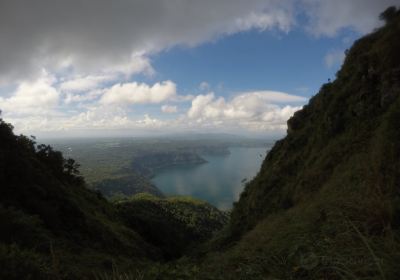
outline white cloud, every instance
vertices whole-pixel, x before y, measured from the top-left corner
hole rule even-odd
[[[117,84],[106,90],[100,101],[103,104],[121,105],[138,104],[159,103],[173,99],[176,95],[176,85],[171,81],[165,81],[160,83],[156,83],[152,86],[142,83],[132,82],[134,83]]]
[[[253,12],[243,18],[239,18],[235,21],[235,25],[234,32],[241,31],[245,31],[254,28],[259,29],[261,32],[272,27],[277,26],[281,31],[288,32],[294,23],[294,19],[288,16],[287,10],[276,9],[273,13],[263,13]]]
[[[155,72],[152,66],[148,57],[146,57],[146,53],[140,52],[138,53],[133,53],[130,58],[127,62],[123,62],[119,64],[109,66],[103,71],[109,74],[122,75],[128,78],[135,74],[142,73],[149,76],[153,75]]]
[[[152,118],[146,114],[140,118],[130,118],[122,108],[112,108],[101,106],[89,108],[87,111],[70,116],[52,116],[39,115],[24,117],[15,116],[6,118],[14,125],[16,132],[26,132],[24,133],[38,132],[41,134],[49,132],[52,137],[65,133],[68,135],[73,135],[77,132],[76,136],[92,135],[99,131],[101,133],[96,135],[104,135],[105,130],[112,135],[113,131],[117,131],[117,135],[121,135],[124,131],[134,135],[138,129],[153,130],[161,127],[164,123],[160,120]]]
[[[161,108],[161,111],[165,113],[174,113],[178,112],[178,110],[177,106],[165,105],[164,104]]]
[[[54,81],[52,77],[44,73],[42,77],[32,82],[25,82],[21,83],[13,94],[7,98],[0,97],[0,108],[5,116],[10,115],[24,115],[33,114],[40,115],[54,113],[54,108],[58,105],[60,94],[52,85]]]
[[[200,116],[204,114],[204,112],[203,112],[206,106],[207,106],[215,100],[215,96],[214,93],[210,93],[206,95],[199,95],[194,98],[192,102],[192,105],[188,112],[188,116],[191,118],[197,118],[202,117]]]
[[[254,29],[261,31],[270,30],[289,32],[295,24],[304,23],[304,28],[316,36],[334,36],[347,27],[359,33],[365,33],[380,25],[378,14],[390,5],[399,4],[398,0],[339,0],[335,1],[315,0],[215,0],[193,1],[136,1],[80,0],[61,1],[45,0],[37,1],[14,0],[1,5],[0,14],[0,36],[1,40],[0,57],[0,84],[8,88],[17,88],[0,97],[0,108],[7,119],[15,121],[16,125],[25,129],[60,130],[83,129],[155,127],[160,124],[178,128],[241,128],[257,130],[284,129],[286,120],[306,100],[301,97],[273,91],[244,92],[230,99],[208,94],[194,96],[177,94],[175,83],[168,81],[151,84],[131,82],[133,74],[151,75],[155,73],[149,58],[154,54],[177,45],[193,46],[228,35]],[[155,104],[190,101],[191,106],[187,113],[176,119],[165,121],[147,116],[137,119],[132,117],[126,110],[126,105],[139,104]],[[328,68],[342,61],[344,52],[332,51],[324,58]],[[174,112],[177,106],[165,105],[160,109],[164,112]],[[210,90],[208,84],[204,82],[199,87],[204,92]],[[297,22],[299,14],[306,22]],[[44,68],[51,74],[42,74]]]
[[[342,50],[333,50],[329,52],[328,52],[324,58],[325,65],[329,68],[331,68],[334,66],[340,65],[343,63],[345,56],[344,51]]]
[[[100,75],[87,75],[89,76],[79,77],[74,77],[74,78],[61,83],[60,86],[60,90],[70,92],[79,92],[86,91],[98,88],[102,83],[112,80],[113,78],[112,76]]]
[[[292,22],[292,7],[288,4],[293,0],[250,0],[246,1],[236,0],[174,1],[155,0],[151,1],[121,1],[111,2],[107,0],[74,0],[64,1],[42,0],[38,2],[19,0],[13,0],[3,4],[0,10],[0,17],[5,24],[0,24],[0,36],[2,43],[0,51],[0,80],[5,82],[33,76],[41,68],[45,68],[52,72],[67,66],[71,67],[79,74],[89,74],[109,67],[124,72],[135,72],[135,64],[129,64],[133,54],[147,55],[177,45],[193,46],[226,34],[231,34],[251,29],[264,30],[274,28],[287,31]]]
[[[86,92],[77,94],[69,92],[65,94],[64,103],[66,104],[79,103],[93,101],[99,98],[104,92],[104,90],[102,89],[96,89]]]
[[[245,92],[237,96],[235,99],[238,103],[243,102],[247,102],[246,100],[252,99],[256,99],[259,101],[273,103],[287,103],[304,102],[308,99],[307,98],[300,96],[288,94],[283,92],[265,90],[267,91],[257,91]]]
[[[149,76],[153,75],[155,71],[154,70],[151,65],[149,59],[145,57],[141,54],[132,55],[131,60],[125,63],[114,65],[113,64],[101,70],[96,73],[88,75],[76,75],[66,79],[59,85],[60,90],[67,92],[80,92],[92,90],[100,87],[107,83],[118,80],[125,80],[136,74],[142,73]]]
[[[106,131],[112,135],[133,135],[139,133],[158,133],[167,131],[171,133],[181,131],[221,131],[237,133],[253,131],[258,133],[267,132],[284,132],[286,128],[286,120],[305,102],[304,98],[279,92],[261,91],[242,93],[228,100],[211,93],[196,96],[191,102],[191,106],[185,114],[181,114],[172,119],[163,119],[155,118],[147,114],[141,116],[135,115],[125,106],[125,102],[112,105],[97,103],[93,106],[82,107],[79,111],[67,111],[63,114],[40,114],[34,113],[26,115],[11,114],[6,116],[6,121],[11,121],[19,132],[39,134],[57,132],[58,135],[100,135]],[[163,112],[175,112],[177,106],[163,105]],[[279,105],[286,101],[297,105]],[[56,103],[49,102],[53,107]]]
[[[128,75],[144,71],[150,73],[152,69],[147,56],[177,45],[193,46],[225,35],[255,29],[262,31],[271,29],[287,32],[298,23],[299,14],[308,21],[304,25],[309,31],[318,36],[333,36],[346,27],[361,33],[365,33],[380,25],[377,15],[390,5],[399,5],[399,0],[339,0],[335,1],[319,0],[214,0],[192,1],[167,1],[162,0],[144,1],[123,1],[111,2],[107,0],[76,0],[62,1],[46,0],[36,1],[14,0],[2,4],[0,15],[3,24],[0,25],[0,36],[2,44],[0,51],[0,83],[7,84],[38,76],[42,67],[55,74],[65,68],[72,69],[78,76],[86,76],[101,71],[110,71],[124,73]]]
[[[118,128],[125,127],[129,124],[129,119],[127,114],[124,109],[117,107],[96,106],[98,107],[89,107],[86,111],[65,119],[61,123],[60,128],[64,129],[114,129]]]
[[[199,95],[192,101],[192,105],[187,114],[188,118],[200,124],[210,126],[223,126],[240,127],[252,130],[265,130],[284,129],[288,118],[296,111],[302,107],[289,105],[283,106],[279,106],[280,103],[305,103],[307,98],[274,91],[259,91],[257,92],[246,92],[239,95],[228,101],[221,97],[216,97],[214,93],[210,93],[205,95]]]

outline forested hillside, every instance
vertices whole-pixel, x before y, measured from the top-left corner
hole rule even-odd
[[[226,215],[215,208],[203,202],[177,199],[163,201],[152,198],[155,204],[136,198],[131,201],[120,202],[116,205],[109,202],[100,193],[88,189],[83,178],[79,174],[78,165],[73,159],[65,159],[61,153],[45,145],[37,145],[34,138],[14,135],[12,126],[0,119],[0,220],[1,224],[0,241],[0,279],[92,279],[100,275],[106,275],[117,268],[126,271],[147,271],[149,266],[155,266],[154,262],[161,262],[178,256],[196,240],[205,240],[226,223]],[[158,242],[146,231],[152,229],[158,236]],[[182,236],[179,242],[173,241],[178,236]],[[171,244],[176,245],[180,249],[171,248]],[[142,204],[146,206],[144,210]]]

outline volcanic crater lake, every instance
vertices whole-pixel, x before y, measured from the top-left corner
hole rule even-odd
[[[232,203],[238,199],[244,187],[246,181],[250,180],[256,175],[267,152],[271,148],[267,147],[230,147],[230,155],[213,156],[201,155],[208,163],[196,165],[182,165],[169,167],[158,171],[152,179],[152,181],[165,195],[180,195],[191,196],[208,202],[222,210],[226,210],[232,208]]]

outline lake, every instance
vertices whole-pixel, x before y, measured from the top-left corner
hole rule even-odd
[[[244,187],[243,179],[249,180],[255,176],[259,170],[262,162],[265,157],[268,147],[257,148],[239,147],[230,148],[230,154],[223,156],[201,156],[209,162],[198,165],[176,166],[158,171],[152,181],[165,195],[183,195],[190,196],[207,201],[220,209],[225,210],[232,208],[232,203],[238,199]]]

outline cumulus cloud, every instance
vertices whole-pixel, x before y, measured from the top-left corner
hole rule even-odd
[[[164,0],[144,1],[73,0],[65,1],[44,0],[38,1],[12,0],[0,2],[0,85],[4,88],[17,88],[0,96],[0,108],[6,118],[27,130],[31,128],[46,129],[108,128],[112,127],[131,128],[162,125],[169,127],[241,127],[249,129],[284,129],[287,118],[305,102],[304,98],[279,92],[263,91],[242,93],[230,99],[219,97],[214,94],[192,95],[178,95],[174,82],[168,81],[151,84],[132,82],[134,74],[154,75],[155,71],[150,63],[152,55],[176,45],[192,46],[232,34],[249,30],[289,32],[296,24],[317,36],[336,36],[341,30],[349,28],[359,33],[365,33],[380,25],[377,15],[389,5],[398,5],[398,0],[339,0],[335,1],[315,0],[240,0],[168,1]],[[167,102],[192,102],[188,112],[177,119],[168,121],[158,120],[147,115],[135,120],[125,111],[128,104],[157,104],[157,108]],[[328,68],[341,61],[343,53],[333,51],[324,58]],[[166,113],[183,112],[178,106],[164,105],[160,109]],[[203,82],[199,89],[205,93],[210,90],[209,85]],[[43,68],[50,74],[43,75]]]
[[[282,132],[286,130],[286,120],[307,100],[301,97],[284,93],[271,91],[261,91],[257,92],[247,92],[239,94],[230,99],[219,97],[212,93],[195,96],[188,110],[172,119],[161,119],[145,114],[141,116],[133,115],[129,112],[129,108],[124,106],[125,102],[111,106],[107,104],[97,103],[93,106],[87,106],[78,111],[73,110],[62,114],[42,114],[36,113],[28,115],[8,114],[6,120],[12,122],[16,128],[17,132],[29,133],[33,132],[37,133],[56,132],[58,136],[65,132],[69,135],[102,135],[98,133],[105,132],[117,135],[125,134],[132,135],[140,131],[144,133],[159,132],[160,128],[167,129],[170,133],[185,130],[194,130],[221,131],[237,133],[241,131],[267,132],[271,131]],[[178,106],[162,105],[162,111],[169,113],[174,113],[178,111]],[[58,104],[50,98],[43,98],[42,101],[47,101],[50,109]],[[282,104],[287,99],[292,105]],[[155,86],[146,86],[150,89]],[[34,88],[41,88],[40,85]],[[47,90],[47,86],[42,87]],[[25,111],[26,107],[21,109]]]
[[[159,103],[173,99],[176,95],[176,85],[171,81],[165,81],[160,83],[156,83],[152,86],[142,83],[132,82],[134,83],[117,84],[106,90],[100,101],[102,104],[117,105],[141,104],[154,103]]]
[[[104,135],[105,130],[111,136],[116,130],[116,135],[120,135],[124,132],[133,135],[140,129],[147,131],[155,130],[165,125],[163,121],[152,117],[147,114],[140,117],[133,118],[128,116],[127,112],[123,108],[98,106],[89,108],[83,112],[69,116],[58,116],[38,115],[26,117],[14,116],[7,119],[13,123],[17,132],[23,131],[30,132],[39,131],[41,134],[49,132],[52,137],[66,133],[69,135],[75,135],[79,136],[86,135],[93,135],[97,132],[99,136]]]
[[[54,109],[58,104],[60,95],[58,91],[52,86],[53,82],[53,78],[45,73],[42,77],[32,82],[25,82],[21,83],[13,94],[7,98],[0,97],[0,107],[5,115],[26,115],[33,114],[40,115],[54,113]]]
[[[164,105],[161,107],[161,111],[165,113],[174,113],[178,112],[178,110],[177,106],[168,105]]]
[[[108,81],[112,79],[112,77],[105,75],[89,75],[87,76],[79,77],[75,77],[69,80],[65,81],[60,84],[60,88],[62,91],[73,92],[79,92],[91,90],[97,88],[103,83]]]
[[[302,107],[290,105],[279,106],[280,103],[306,103],[306,98],[275,91],[259,91],[257,92],[248,92],[237,95],[232,99],[227,101],[222,97],[216,97],[214,93],[210,93],[203,95],[199,95],[193,99],[191,107],[187,114],[188,118],[194,120],[198,123],[206,123],[209,127],[210,125],[219,126],[240,126],[247,129],[254,130],[265,130],[284,129],[287,120],[293,113]]]
[[[89,102],[94,101],[100,97],[104,92],[104,89],[95,89],[87,92],[81,93],[75,93],[67,92],[65,95],[64,99],[64,103],[68,105],[70,104],[77,103]]]

